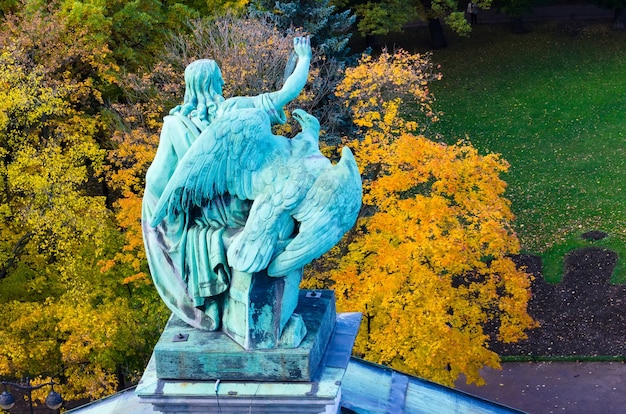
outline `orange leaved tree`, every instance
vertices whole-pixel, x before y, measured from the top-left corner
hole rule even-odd
[[[449,145],[427,139],[423,134],[438,115],[432,110],[433,99],[428,90],[428,83],[440,76],[434,72],[427,56],[412,55],[402,51],[391,54],[385,51],[378,59],[364,58],[356,68],[348,69],[336,92],[351,110],[358,137],[350,142],[361,168],[364,182],[364,206],[356,228],[316,269],[326,269],[321,277],[306,280],[304,285],[320,287],[320,281],[330,281],[337,294],[339,310],[363,312],[363,322],[355,347],[355,354],[450,386],[461,373],[471,382],[482,383],[478,370],[484,366],[499,367],[499,357],[488,348],[487,323],[502,341],[516,341],[525,337],[524,331],[536,325],[527,312],[530,276],[516,267],[508,255],[519,252],[518,240],[510,225],[513,218],[508,201],[504,196],[506,185],[499,175],[507,170],[507,163],[496,154],[481,155],[468,143]]]

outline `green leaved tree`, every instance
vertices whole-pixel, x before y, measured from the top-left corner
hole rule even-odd
[[[256,0],[251,2],[249,6],[252,16],[260,17],[269,20],[281,31],[285,33],[296,30],[300,30],[307,34],[312,36],[312,46],[325,56],[344,56],[348,51],[347,44],[350,38],[350,30],[355,21],[356,16],[352,14],[350,10],[338,11],[336,6],[332,4],[330,0],[317,0],[313,1],[305,0],[284,1]]]
[[[404,25],[415,20],[420,20],[427,23],[430,31],[433,48],[441,48],[447,46],[447,42],[445,38],[441,24],[441,20],[459,35],[465,36],[471,32],[471,28],[464,15],[466,3],[461,5],[462,10],[459,10],[459,3],[454,0],[377,0],[373,1],[350,0],[340,5],[343,7],[350,7],[356,10],[358,18],[357,26],[361,35],[383,35],[393,32],[400,32]],[[476,2],[481,9],[489,9],[492,0],[481,0]]]

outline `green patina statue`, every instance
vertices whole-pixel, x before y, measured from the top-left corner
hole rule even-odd
[[[197,60],[185,69],[186,90],[183,104],[176,107],[165,117],[157,154],[147,173],[142,215],[144,239],[151,274],[160,295],[174,314],[193,327],[204,330],[222,330],[247,350],[297,346],[307,332],[302,319],[293,312],[297,303],[302,267],[331,248],[355,222],[361,204],[361,179],[354,159],[348,147],[343,149],[341,161],[334,166],[319,151],[320,125],[316,118],[301,110],[294,110],[293,115],[303,130],[292,139],[272,134],[271,125],[286,122],[284,106],[299,95],[306,82],[311,58],[309,38],[300,37],[293,39],[298,61],[293,73],[287,78],[281,90],[252,97],[222,98],[223,80],[219,68],[213,60]]]

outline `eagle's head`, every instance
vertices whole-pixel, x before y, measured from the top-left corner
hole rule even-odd
[[[319,139],[320,130],[321,130],[320,124],[317,118],[312,115],[301,109],[295,109],[292,113],[292,115],[297,121],[300,125],[302,129],[302,133],[310,134],[314,136]]]
[[[292,156],[306,160],[312,165],[321,165],[325,166],[330,161],[320,152],[319,145],[319,137],[321,128],[318,119],[312,115],[301,109],[295,109],[291,114],[298,122],[303,130],[295,136],[291,141],[292,145]]]

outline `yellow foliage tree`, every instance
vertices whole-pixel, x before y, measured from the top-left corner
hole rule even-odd
[[[143,243],[141,223],[141,206],[143,194],[145,174],[155,155],[159,140],[159,133],[166,108],[175,106],[184,89],[183,80],[180,74],[168,65],[159,62],[151,72],[140,76],[131,74],[121,80],[129,95],[135,100],[126,104],[114,104],[113,108],[120,120],[120,126],[114,133],[112,138],[115,148],[109,152],[108,158],[110,163],[106,168],[107,181],[111,189],[117,192],[119,196],[114,203],[114,209],[118,226],[123,230],[124,246],[105,262],[102,270],[107,271],[120,266],[130,269],[123,283],[151,284]]]
[[[54,8],[8,15],[0,28],[0,200],[0,315],[0,378],[54,378],[64,398],[97,398],[112,392],[143,369],[163,322],[159,313],[153,310],[161,305],[155,292],[146,293],[121,284],[125,272],[119,268],[99,273],[99,263],[121,246],[120,237],[107,204],[104,188],[98,178],[104,168],[106,150],[100,145],[106,132],[102,109],[104,103],[98,85],[107,84],[116,67],[108,59],[106,43],[97,34],[76,26],[82,20]]]
[[[536,325],[526,310],[529,294],[530,276],[515,266],[508,255],[519,251],[518,241],[509,224],[513,219],[508,200],[504,198],[506,184],[500,177],[509,165],[496,154],[481,155],[468,143],[449,145],[427,139],[418,133],[426,130],[424,124],[415,123],[412,111],[419,107],[423,119],[434,121],[438,115],[432,111],[433,98],[428,91],[428,82],[438,78],[426,56],[412,55],[402,51],[391,54],[385,51],[376,60],[365,56],[357,67],[348,70],[336,92],[351,110],[355,124],[359,127],[359,138],[350,142],[355,151],[364,179],[364,207],[356,227],[341,246],[316,267],[326,270],[320,279],[308,278],[304,286],[320,287],[320,282],[331,280],[338,297],[338,309],[346,311],[362,311],[365,318],[354,348],[357,355],[450,386],[463,373],[469,382],[483,383],[478,370],[484,366],[499,367],[499,356],[488,349],[487,323],[494,325],[500,340],[516,341],[525,337],[524,331]]]

